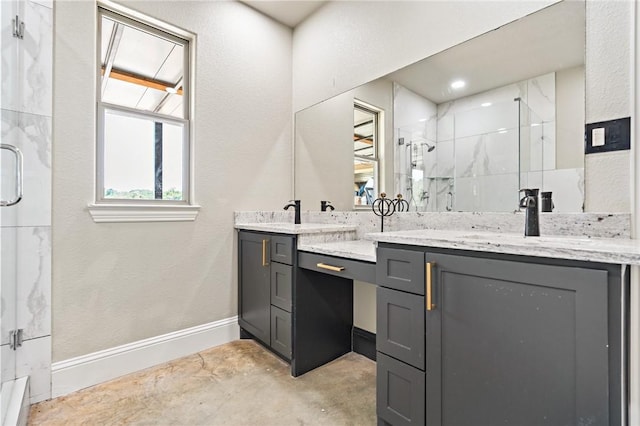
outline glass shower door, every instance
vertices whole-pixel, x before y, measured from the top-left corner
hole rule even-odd
[[[2,84],[0,95],[0,225],[0,380],[2,387],[0,413],[0,424],[4,423],[11,396],[11,388],[16,377],[16,356],[14,335],[12,331],[16,329],[17,317],[16,307],[17,303],[17,260],[16,215],[9,211],[20,201],[22,189],[22,157],[20,151],[8,141],[6,121],[6,112],[10,107],[8,100],[14,97],[17,87],[13,84],[17,70],[18,46],[13,40],[14,24],[11,18],[18,14],[16,1],[1,1],[0,6],[0,38],[1,44],[0,80]]]
[[[7,214],[7,209],[12,209],[22,198],[22,154],[14,145],[4,143],[0,140],[0,252],[0,331],[1,335],[0,356],[0,379],[2,384],[0,414],[0,425],[4,422],[5,417],[12,393],[10,389],[16,377],[16,350],[21,341],[22,337],[16,326],[17,320],[17,254],[17,229],[12,219],[15,215]]]

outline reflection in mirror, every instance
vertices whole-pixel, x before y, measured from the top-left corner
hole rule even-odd
[[[512,211],[517,209],[520,188],[539,188],[541,192],[551,192],[556,212],[582,212],[584,188],[584,66],[585,6],[583,1],[563,1],[327,101],[296,114],[296,154],[295,173],[296,197],[309,197],[309,186],[301,178],[305,175],[299,154],[308,151],[309,136],[299,124],[319,123],[317,112],[324,111],[341,96],[348,100],[362,99],[381,108],[393,120],[379,136],[380,191],[400,193],[409,201],[411,211]],[[316,131],[325,132],[322,151],[336,152],[337,140],[349,137],[344,133],[336,134],[336,124],[324,121],[327,127],[318,126]],[[338,173],[339,161],[323,162],[321,156],[305,159],[326,170],[333,176]],[[358,94],[390,93],[393,98],[376,103]],[[336,192],[337,186],[331,186],[323,189]],[[367,135],[354,129],[354,134]],[[335,196],[327,193],[328,200]]]
[[[295,170],[294,189],[296,198],[302,198],[304,205],[319,205],[320,200],[330,200],[337,210],[370,209],[370,201],[387,188],[393,188],[393,162],[386,161],[385,154],[392,151],[393,127],[393,84],[385,79],[379,79],[298,112],[295,116]],[[359,125],[373,120],[376,125]]]
[[[353,137],[354,149],[354,185],[355,195],[354,202],[355,206],[367,205],[371,206],[376,197],[377,191],[378,158],[377,154],[378,136],[378,117],[380,111],[359,101],[354,101],[354,133]]]

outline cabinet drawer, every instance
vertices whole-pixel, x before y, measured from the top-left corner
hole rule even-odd
[[[288,312],[291,312],[292,298],[292,266],[278,263],[271,263],[271,277],[270,281],[271,287],[271,304],[280,308]]]
[[[377,353],[377,379],[376,394],[377,416],[389,424],[396,426],[406,425],[408,426],[425,425],[425,373],[415,368],[394,359],[381,353]]]
[[[380,247],[377,250],[376,279],[376,283],[381,286],[392,288],[404,291],[423,295],[425,291],[425,267],[424,252]]]
[[[271,306],[271,348],[287,359],[291,359],[292,350],[291,341],[292,334],[291,325],[291,314],[275,306]]]
[[[277,262],[285,264],[292,265],[293,255],[293,238],[288,236],[272,235],[270,238],[270,255],[271,261]]]
[[[421,370],[425,370],[425,298],[422,296],[385,288],[377,287],[377,327],[376,346],[377,350],[409,364]]]
[[[298,266],[302,268],[308,269],[328,274],[362,281],[370,283],[375,283],[375,264],[361,261],[303,252],[298,252]]]

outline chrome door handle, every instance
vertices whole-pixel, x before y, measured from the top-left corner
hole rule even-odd
[[[12,152],[15,156],[16,160],[16,188],[15,186],[16,197],[8,200],[0,200],[0,207],[5,207],[12,206],[19,203],[21,201],[23,194],[23,157],[21,151],[16,147],[12,145],[6,144],[0,144],[0,149],[8,150]]]

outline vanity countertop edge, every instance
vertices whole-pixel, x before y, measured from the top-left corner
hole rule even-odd
[[[377,242],[450,249],[518,255],[617,264],[640,265],[640,240],[635,239],[613,238],[600,238],[557,236],[526,237],[518,234],[464,231],[438,230],[413,230],[403,231],[369,233],[365,235],[365,239]]]
[[[313,238],[297,240],[297,250],[302,251],[374,263],[376,262],[376,243],[389,243],[416,246],[538,257],[628,265],[640,265],[640,240],[624,238],[594,238],[582,236],[564,236],[554,235],[535,237],[526,237],[520,234],[479,231],[417,229],[413,230],[366,233],[363,239],[331,241],[317,241]],[[239,230],[257,231],[300,236],[307,235],[311,236],[334,233],[355,232],[357,225],[308,223],[304,225],[280,222],[270,223],[237,223],[233,226]]]
[[[293,235],[308,234],[317,234],[333,232],[341,232],[356,231],[358,227],[355,225],[333,224],[323,224],[319,223],[299,224],[287,223],[283,222],[261,223],[235,223],[234,227],[239,230],[247,230],[267,232]]]

